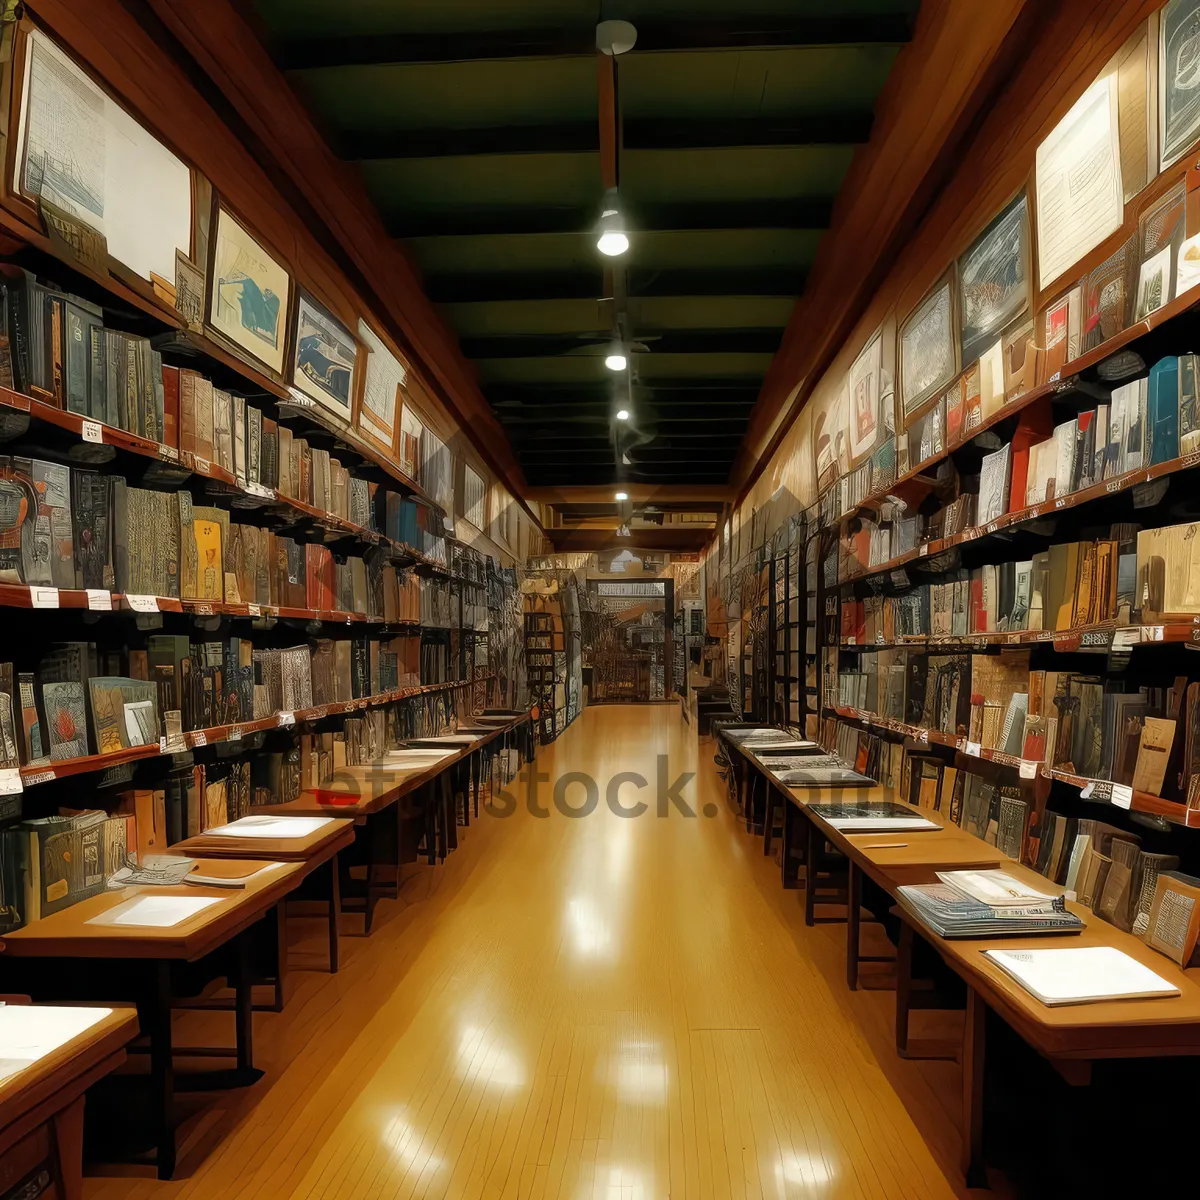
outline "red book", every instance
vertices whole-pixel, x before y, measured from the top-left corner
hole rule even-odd
[[[164,401],[163,433],[162,440],[163,444],[178,449],[180,448],[179,436],[180,406],[180,373],[179,368],[163,364],[162,369]]]
[[[1034,403],[1022,411],[1017,427],[1012,439],[1010,492],[1008,511],[1016,511],[1026,507],[1025,501],[1031,448],[1053,436],[1053,418],[1048,397]]]

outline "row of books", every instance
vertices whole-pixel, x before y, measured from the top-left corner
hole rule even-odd
[[[0,768],[43,764],[159,743],[163,736],[174,747],[183,732],[267,718],[277,713],[374,696],[417,685],[450,682],[457,665],[447,642],[423,646],[420,636],[357,636],[336,640],[323,637],[288,649],[257,648],[240,636],[196,642],[183,635],[155,634],[146,639],[146,648],[102,652],[88,642],[55,643],[33,672],[15,671],[11,663],[0,664]]]
[[[118,876],[181,841],[248,816],[254,807],[296,800],[303,789],[325,783],[341,767],[379,758],[407,738],[433,736],[470,716],[470,702],[464,689],[461,694],[447,695],[434,705],[403,703],[347,719],[341,731],[300,734],[291,747],[226,762],[195,763],[171,772],[160,786],[118,792],[109,810],[61,810],[57,815],[20,821],[0,831],[0,933],[63,910],[104,890]]]
[[[1031,670],[1029,650],[1003,650],[995,654],[933,653],[911,650],[882,651],[867,657],[862,671],[840,673],[840,704],[916,727],[928,728],[1083,778],[1107,780],[1155,796],[1192,803],[1200,792],[1200,683],[1179,675],[1169,687],[1134,687],[1122,679],[1074,671]]]

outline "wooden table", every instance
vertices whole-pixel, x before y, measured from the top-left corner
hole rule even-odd
[[[987,1009],[992,1009],[1071,1084],[1079,1087],[1090,1081],[1092,1062],[1098,1059],[1200,1055],[1200,986],[1196,971],[1186,972],[1132,934],[1125,932],[1070,900],[1067,907],[1087,923],[1081,934],[1063,937],[968,939],[942,939],[901,904],[896,910],[903,922],[898,961],[897,1019],[897,1050],[908,1056],[908,1027],[914,935],[929,943],[967,986],[966,1017],[962,1046],[962,1168],[970,1187],[986,1184],[983,1154],[983,1101]],[[1048,947],[1114,946],[1180,988],[1180,996],[1051,1007],[1043,1004],[985,956],[983,950]],[[1050,881],[1028,868],[1007,862],[1005,870],[1035,887],[1046,889]]]
[[[295,887],[304,870],[303,863],[265,863],[261,860],[199,859],[196,869],[204,875],[246,879],[245,888],[234,890],[183,885],[176,887],[127,887],[98,895],[4,935],[6,969],[21,978],[31,992],[52,993],[52,998],[109,999],[115,988],[137,1003],[142,1030],[149,1035],[152,1098],[156,1114],[156,1162],[160,1179],[172,1177],[176,1159],[173,1114],[174,1082],[173,1056],[187,1051],[172,1047],[172,971],[176,965],[196,962],[229,943],[235,943],[235,990],[236,1070],[221,1077],[236,1085],[252,1082],[260,1075],[253,1067],[251,970],[248,939],[243,935]],[[93,924],[93,920],[129,901],[142,897],[158,900],[170,897],[207,898],[216,902],[167,928],[127,924]],[[102,959],[111,971],[96,970]]]
[[[125,1046],[138,1035],[137,1013],[131,1006],[91,1009],[90,1016],[99,1016],[95,1023],[0,1082],[0,1191],[5,1195],[41,1164],[49,1161],[50,1173],[63,1200],[83,1200],[82,1157],[85,1092],[91,1085],[126,1061]],[[6,1013],[16,1017],[56,1010],[64,1017],[77,1013],[89,1013],[88,1009],[63,1010],[53,1006],[15,1004],[10,1001],[0,1012],[0,1032],[4,1027]]]
[[[354,819],[318,817],[326,823],[300,837],[256,837],[218,834],[210,830],[170,846],[170,853],[194,857],[268,860],[300,863],[303,869],[298,883],[328,864],[329,892],[328,936],[330,973],[336,973],[339,968],[339,927],[341,908],[341,896],[338,855],[354,841]],[[277,980],[277,1007],[282,1007],[287,948],[283,930],[286,902],[281,902],[278,907],[280,914],[279,974]],[[298,820],[294,814],[280,814]],[[276,815],[268,810],[262,816]]]

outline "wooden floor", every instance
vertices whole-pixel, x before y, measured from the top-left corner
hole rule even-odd
[[[542,748],[536,767],[552,779],[571,771],[588,772],[600,785],[600,807],[585,818],[514,816],[473,822],[445,867],[413,869],[403,904],[385,902],[372,938],[346,937],[341,974],[299,971],[286,1012],[255,1016],[256,1060],[267,1076],[251,1090],[204,1098],[189,1124],[177,1181],[162,1184],[130,1167],[87,1180],[87,1199],[196,1198],[602,1197],[608,1200],[727,1197],[945,1197],[965,1194],[955,1168],[957,1067],[952,1063],[905,1064],[891,1049],[891,993],[845,990],[841,926],[803,927],[801,892],[781,890],[777,868],[728,811],[708,740],[701,744],[674,706],[589,708],[553,747]],[[610,779],[626,770],[645,776],[649,812],[628,820],[613,815],[602,800]],[[659,769],[668,777],[695,770],[683,797],[710,816],[654,815]],[[228,1015],[183,1014],[180,1038],[203,1038],[206,1022],[233,1022]],[[319,921],[295,955],[299,965],[323,966]],[[626,781],[620,798],[632,805],[640,794]],[[567,801],[583,804],[584,785],[575,783]],[[362,919],[347,915],[345,929],[358,931]]]

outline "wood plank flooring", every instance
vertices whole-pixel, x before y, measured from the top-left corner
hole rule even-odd
[[[955,1169],[957,1068],[951,1063],[915,1064],[897,1060],[891,1045],[891,994],[845,990],[841,926],[803,927],[802,892],[783,892],[776,867],[733,818],[704,744],[672,706],[588,708],[558,742],[541,750],[536,769],[553,780],[572,770],[596,779],[601,800],[592,814],[572,820],[553,809],[550,783],[539,786],[549,817],[526,812],[474,822],[445,866],[413,868],[402,904],[384,902],[372,938],[346,937],[340,975],[325,974],[320,920],[303,933],[295,957],[294,991],[284,1013],[255,1015],[256,1060],[267,1076],[251,1090],[201,1098],[185,1132],[178,1179],[163,1184],[132,1167],[109,1167],[86,1183],[87,1200],[253,1197],[313,1200],[431,1197],[637,1200],[724,1197],[938,1198],[966,1194]],[[696,772],[682,793],[690,808],[713,815],[655,814],[659,771],[667,784],[681,772]],[[180,1041],[229,1036],[229,1015],[186,1013],[179,1018]],[[604,803],[605,790],[618,772],[638,772],[649,786],[625,780],[620,802],[650,805],[639,818],[618,818]],[[572,806],[584,804],[584,785],[576,780],[565,797]],[[358,931],[362,919],[347,914],[344,929]]]

